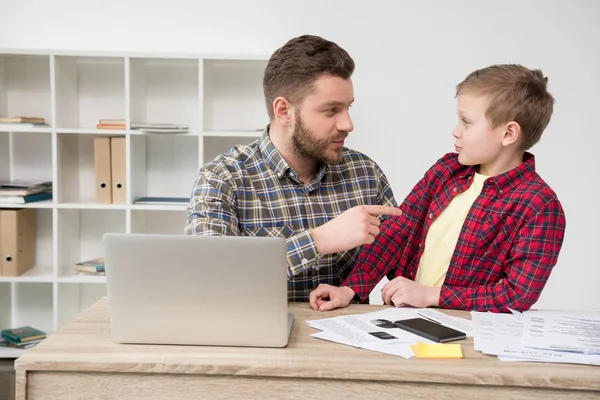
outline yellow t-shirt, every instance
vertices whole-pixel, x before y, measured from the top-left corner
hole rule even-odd
[[[427,234],[425,242],[425,249],[419,263],[415,281],[424,285],[440,287],[444,282],[451,258],[455,249],[458,238],[467,215],[472,205],[481,192],[485,180],[490,177],[476,173],[473,181],[470,187],[464,192],[454,197],[448,206],[432,224]]]

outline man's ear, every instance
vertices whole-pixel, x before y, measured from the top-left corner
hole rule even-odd
[[[292,107],[290,102],[284,97],[279,96],[273,102],[273,106],[274,116],[277,121],[283,126],[287,127],[291,126],[292,116]]]
[[[521,128],[519,124],[514,121],[510,121],[505,125],[504,130],[504,135],[502,141],[503,146],[507,146],[517,142],[520,138],[521,134]]]

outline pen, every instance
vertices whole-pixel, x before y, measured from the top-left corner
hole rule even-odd
[[[428,320],[437,324],[440,324],[441,326],[441,323],[430,318],[418,312],[417,311],[417,315],[418,315]]]

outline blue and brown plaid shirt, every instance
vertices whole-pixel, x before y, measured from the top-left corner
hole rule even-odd
[[[300,181],[296,173],[281,156],[270,140],[267,127],[262,138],[248,145],[238,145],[203,166],[196,177],[187,214],[186,233],[192,235],[220,235],[279,236],[287,238],[288,297],[289,301],[308,301],[310,292],[321,283],[339,286],[352,270],[360,248],[334,254],[324,255],[318,253],[310,229],[322,225],[350,208],[361,205],[385,205],[398,207],[386,176],[375,162],[363,154],[344,148],[342,161],[336,164],[321,165],[314,179],[307,185]]]

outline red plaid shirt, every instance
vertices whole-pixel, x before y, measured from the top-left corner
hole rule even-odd
[[[508,312],[507,307],[519,310],[529,309],[538,299],[557,260],[563,241],[566,222],[563,209],[555,193],[535,171],[535,160],[532,154],[526,153],[522,164],[506,173],[487,179],[481,193],[472,206],[462,228],[440,293],[439,306],[443,308],[499,312]],[[354,290],[360,300],[365,301],[373,288],[388,273],[414,280],[430,226],[455,196],[467,190],[473,181],[475,168],[461,165],[458,161],[456,153],[448,153],[427,171],[423,179],[416,185],[400,207],[403,212],[402,216],[388,219],[382,223],[380,233],[373,244],[365,246],[354,269],[343,284]]]

